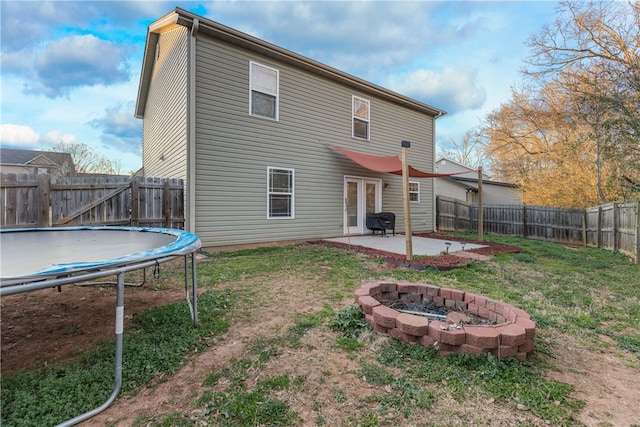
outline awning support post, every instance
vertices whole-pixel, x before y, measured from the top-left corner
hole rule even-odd
[[[405,235],[406,245],[406,260],[410,262],[413,258],[412,241],[411,219],[410,216],[409,187],[409,175],[407,155],[408,156],[407,150],[410,146],[410,141],[401,141],[402,153],[402,169],[403,191]]]

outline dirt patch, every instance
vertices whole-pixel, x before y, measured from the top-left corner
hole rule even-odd
[[[199,410],[192,405],[203,392],[202,382],[210,374],[228,366],[233,359],[243,357],[249,345],[257,339],[277,336],[293,324],[295,315],[316,312],[328,304],[338,310],[353,302],[351,298],[340,301],[330,300],[314,277],[289,277],[285,271],[275,275],[219,285],[218,289],[252,287],[258,296],[251,309],[233,318],[228,332],[216,338],[207,351],[193,357],[174,376],[160,378],[131,396],[123,395],[104,412],[85,422],[84,426],[130,426],[137,420],[156,421],[176,412],[196,417]],[[102,339],[112,339],[115,313],[115,288],[111,286],[64,286],[61,293],[53,289],[2,298],[1,322],[2,332],[2,371],[6,372],[70,360]],[[264,369],[254,372],[248,382],[283,374],[306,376],[305,389],[293,393],[283,390],[279,396],[303,419],[303,425],[318,425],[322,418],[329,425],[348,424],[349,418],[375,408],[375,403],[368,403],[363,397],[384,394],[384,387],[372,385],[358,375],[359,359],[373,356],[386,338],[371,336],[365,350],[355,356],[334,348],[335,333],[319,327],[306,333],[302,347],[289,349],[270,361]],[[579,417],[580,421],[589,426],[619,425],[629,426],[637,422],[637,409],[640,405],[640,394],[637,389],[638,361],[627,353],[608,346],[590,346],[584,343],[546,336],[547,341],[570,344],[556,347],[550,362],[559,368],[551,377],[576,386],[575,396],[587,402]],[[429,410],[416,409],[408,424],[442,424],[445,415],[447,425],[470,425],[511,426],[517,424],[540,426],[547,425],[529,411],[516,411],[476,395],[461,403],[446,395],[440,395],[435,406]],[[125,292],[125,324],[140,312],[184,298],[182,280],[162,277],[140,288],[127,288]],[[381,279],[390,264],[380,270]]]
[[[115,315],[116,287],[107,285],[72,286],[48,289],[4,297],[1,302],[1,346],[0,351],[2,372],[6,372],[31,368],[37,368],[74,359],[77,355],[94,347],[97,342],[114,337]],[[153,307],[162,306],[184,298],[184,290],[177,286],[169,289],[157,287],[152,282],[142,287],[128,287],[125,291],[125,326],[129,323],[134,316]]]
[[[575,337],[564,335],[552,340],[563,344],[554,346],[552,363],[560,370],[550,372],[549,377],[575,386],[574,398],[586,401],[587,405],[576,417],[587,426],[640,426],[638,411],[640,407],[640,390],[638,386],[638,359],[629,353],[619,350],[608,336],[600,336],[601,343],[584,342]]]

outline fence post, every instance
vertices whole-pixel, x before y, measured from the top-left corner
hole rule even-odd
[[[523,204],[523,238],[526,239],[527,239],[528,235],[528,231],[527,214],[527,208],[525,204]]]
[[[635,211],[636,217],[635,243],[635,263],[640,265],[640,198],[637,202]]]
[[[165,179],[164,184],[163,199],[164,197],[163,204],[163,210],[164,222],[165,228],[171,228],[171,215],[172,217],[171,208],[171,199],[170,190],[169,179]]]
[[[587,210],[585,209],[583,210],[582,219],[582,238],[583,248],[587,248]]]
[[[440,225],[441,221],[440,219],[441,211],[440,200],[440,196],[436,194],[435,200],[436,206],[436,221],[435,228],[438,233],[440,230]]]
[[[37,209],[38,227],[50,227],[50,182],[51,178],[50,175],[40,174],[38,176],[37,199]]]
[[[455,199],[454,204],[454,231],[458,231],[459,215],[459,204],[457,199]]]
[[[613,202],[613,249],[614,251],[619,250],[619,239],[618,235],[619,227],[619,211],[617,202]]]
[[[598,205],[598,211],[596,225],[596,246],[599,250],[602,246],[602,205]]]
[[[132,226],[139,226],[139,185],[137,177],[132,177],[131,184],[131,203],[130,222]]]

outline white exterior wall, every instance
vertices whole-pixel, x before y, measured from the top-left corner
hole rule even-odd
[[[483,184],[483,203],[488,204],[522,204],[522,193],[521,189],[517,188],[487,184]]]
[[[468,194],[464,186],[453,182],[445,178],[436,178],[436,194],[442,196],[449,197],[464,201],[472,202],[470,193]],[[439,171],[438,173],[443,173]]]

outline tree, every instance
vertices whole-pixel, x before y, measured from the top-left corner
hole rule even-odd
[[[511,99],[485,118],[484,131],[488,141],[485,148],[495,179],[519,184],[523,191],[523,202],[527,204],[575,207],[585,207],[596,203],[598,199],[595,189],[593,157],[592,153],[579,144],[580,129],[579,124],[572,120],[565,109],[567,98],[550,85],[542,90],[537,92],[526,86],[518,90],[513,89]]]
[[[69,153],[74,161],[75,169],[75,173],[113,174],[117,175],[121,173],[121,165],[120,160],[111,160],[98,154],[90,147],[86,144],[82,143],[70,143],[62,141],[50,150],[50,151]]]
[[[478,129],[471,129],[466,132],[460,141],[457,141],[453,138],[449,138],[449,148],[441,153],[439,157],[444,157],[473,169],[477,169],[481,166],[485,165],[484,148],[485,143],[482,132]]]
[[[483,132],[487,139],[486,150],[491,159],[492,172],[504,180],[521,184],[525,203],[581,207],[608,201],[640,195],[640,4],[580,2],[568,1],[561,3],[556,21],[528,39],[531,52],[524,74],[530,79],[519,89],[513,89],[510,100],[488,115],[483,124]]]
[[[551,79],[562,84],[566,92],[572,94],[574,113],[590,126],[590,131],[586,133],[597,150],[598,191],[604,202],[604,186],[615,187],[623,198],[640,194],[640,2],[630,3],[604,1],[596,2],[567,1],[560,4],[559,15],[553,25],[544,27],[542,31],[529,39],[531,54],[525,74],[542,81]],[[608,168],[609,176],[606,182],[602,177],[604,168]]]

